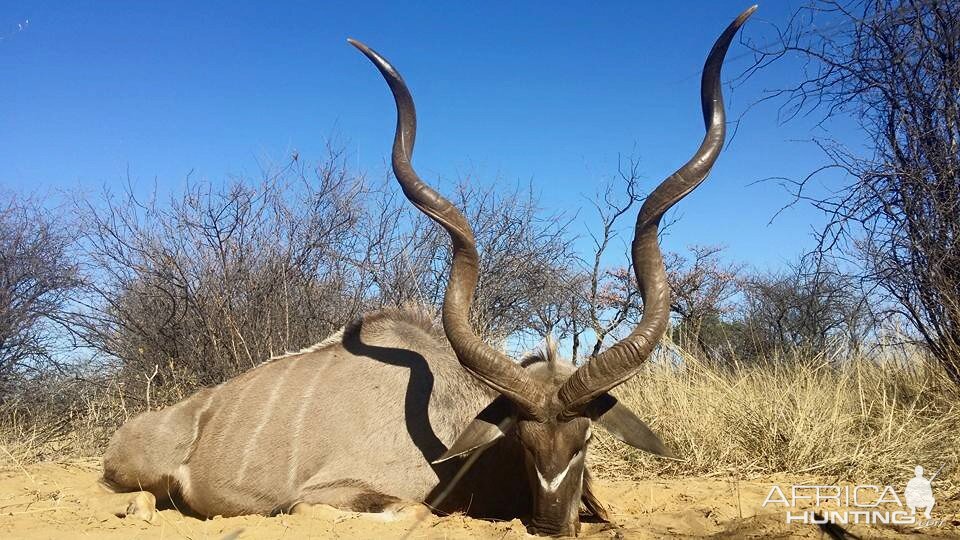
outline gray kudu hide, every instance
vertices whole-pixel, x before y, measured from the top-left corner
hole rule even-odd
[[[630,335],[579,368],[557,358],[555,346],[518,364],[482,341],[472,330],[468,317],[478,277],[478,255],[471,227],[458,209],[419,178],[411,165],[416,129],[415,105],[406,84],[393,66],[366,45],[349,39],[381,72],[395,99],[398,118],[392,153],[393,170],[406,198],[450,233],[454,257],[442,309],[442,331],[417,312],[386,309],[363,316],[323,342],[297,353],[277,357],[246,373],[164,409],[135,416],[115,433],[104,458],[103,484],[130,502],[124,514],[152,517],[156,499],[198,516],[293,512],[321,504],[358,512],[392,512],[425,504],[437,512],[467,511],[471,516],[506,519],[525,517],[530,531],[542,535],[575,535],[579,531],[581,510],[596,520],[606,520],[605,512],[592,493],[584,458],[596,423],[630,446],[664,456],[671,454],[645,424],[607,392],[636,375],[669,324],[669,292],[658,240],[658,227],[664,213],[705,179],[721,150],[726,132],[720,80],[721,65],[731,40],[756,6],[738,16],[716,41],[704,65],[700,98],[707,134],[693,157],[649,194],[638,215],[632,247],[633,266],[644,303],[643,317]]]

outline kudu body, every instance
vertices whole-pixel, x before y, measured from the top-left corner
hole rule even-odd
[[[496,399],[496,394],[465,372],[447,343],[423,316],[410,312],[386,310],[364,316],[330,339],[303,352],[274,359],[244,374],[162,410],[142,414],[125,423],[115,435],[105,455],[104,479],[113,487],[142,488],[161,499],[172,493],[192,511],[204,516],[288,512],[299,503],[323,504],[372,513],[399,503],[424,502],[444,480],[450,481],[458,464],[455,460],[434,464],[481,409]],[[510,451],[509,447],[482,457],[491,467],[475,466],[489,481],[493,475],[524,481],[519,492],[526,491],[521,459],[497,459]],[[509,514],[509,508],[487,507],[481,511],[497,518]],[[500,497],[476,497],[477,504],[503,502]],[[488,496],[499,482],[490,482]],[[447,500],[456,506],[456,494]],[[459,484],[467,487],[469,477]]]
[[[453,243],[453,261],[442,312],[442,332],[416,313],[386,310],[364,316],[333,337],[306,350],[272,360],[251,371],[165,409],[141,414],[123,425],[113,437],[104,459],[104,483],[117,492],[127,492],[125,513],[150,517],[154,498],[169,499],[202,516],[286,512],[323,504],[354,511],[377,512],[423,503],[438,511],[469,510],[470,515],[499,518],[528,516],[531,531],[541,534],[577,534],[581,501],[588,512],[603,520],[604,511],[591,493],[584,459],[595,422],[626,443],[654,453],[670,455],[657,438],[638,418],[606,392],[635,375],[666,329],[669,315],[669,293],[657,236],[662,214],[703,181],[723,147],[725,124],[719,72],[730,40],[756,7],[743,12],[718,39],[705,64],[701,90],[706,136],[693,158],[656,188],[639,211],[632,249],[634,268],[644,304],[643,318],[631,334],[578,369],[558,359],[552,346],[543,355],[517,363],[485,344],[471,329],[468,315],[478,277],[478,256],[472,232],[462,213],[420,179],[410,164],[417,127],[413,99],[398,72],[386,60],[361,43],[349,40],[377,66],[393,93],[399,115],[392,156],[394,172],[408,200],[446,229]]]

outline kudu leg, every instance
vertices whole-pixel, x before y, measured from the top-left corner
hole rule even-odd
[[[402,500],[396,497],[381,493],[371,488],[361,481],[351,480],[338,481],[310,486],[303,490],[298,502],[290,510],[292,514],[306,514],[322,517],[339,517],[345,512],[352,512],[379,520],[395,520],[420,519],[430,516],[431,510],[422,503]]]
[[[160,411],[148,411],[128,420],[113,436],[103,457],[103,474],[100,485],[112,493],[104,497],[105,504],[114,506],[108,510],[117,516],[133,516],[150,521],[156,512],[157,498],[164,505],[180,496],[180,486],[189,485],[189,468],[185,465],[200,429],[199,422],[200,413],[209,405],[213,389],[204,389],[185,401]]]
[[[138,491],[136,492],[117,493],[111,492],[102,494],[95,498],[94,504],[98,509],[118,517],[134,517],[148,522],[152,522],[157,513],[155,496],[151,493],[146,491]]]

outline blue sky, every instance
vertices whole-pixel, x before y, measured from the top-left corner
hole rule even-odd
[[[0,178],[1,188],[43,193],[121,185],[129,171],[137,186],[158,186],[161,192],[180,189],[188,174],[217,183],[231,175],[257,176],[258,162],[283,159],[296,149],[306,160],[322,158],[325,138],[335,135],[348,142],[352,161],[373,175],[384,174],[395,118],[388,90],[376,70],[344,40],[358,38],[388,57],[404,75],[418,104],[420,126],[415,164],[423,177],[434,182],[470,173],[481,181],[531,182],[547,208],[584,212],[576,226],[590,225],[585,197],[616,170],[618,154],[636,154],[650,185],[667,175],[689,157],[703,135],[698,93],[700,67],[715,37],[749,3],[744,1],[687,2],[375,3],[230,3],[34,2],[4,2],[0,10]],[[707,182],[679,206],[680,220],[671,231],[665,248],[678,251],[688,244],[727,244],[729,257],[763,268],[777,267],[811,245],[810,232],[821,217],[803,205],[767,224],[789,197],[776,183],[750,184],[769,176],[801,176],[823,161],[814,147],[798,142],[814,135],[812,118],[780,125],[774,104],[750,108]],[[737,118],[767,90],[792,81],[794,66],[784,63],[732,89],[725,88],[729,117]],[[745,28],[747,39],[768,42],[772,23],[783,24],[799,1],[765,2]],[[733,42],[724,74],[730,80],[751,61],[744,45]],[[836,124],[834,135],[847,140],[854,131]]]

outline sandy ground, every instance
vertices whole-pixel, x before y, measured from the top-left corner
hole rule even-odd
[[[173,510],[164,510],[150,524],[133,518],[119,519],[97,505],[99,460],[87,460],[0,469],[0,538],[125,538],[200,539],[325,538],[384,538],[437,539],[480,538],[501,539],[532,538],[518,519],[510,522],[488,522],[457,515],[442,517],[431,516],[419,522],[411,520],[387,521],[382,517],[331,511],[312,515],[250,516],[202,520],[186,517]],[[783,509],[764,509],[761,504],[775,483],[785,487],[795,482],[786,477],[743,481],[724,479],[686,479],[635,481],[598,481],[598,494],[611,510],[613,524],[584,524],[581,538],[829,538],[817,525],[786,524]],[[846,526],[846,530],[860,538],[918,538],[929,537],[960,538],[960,498],[955,494],[944,497],[939,494],[933,527]]]

